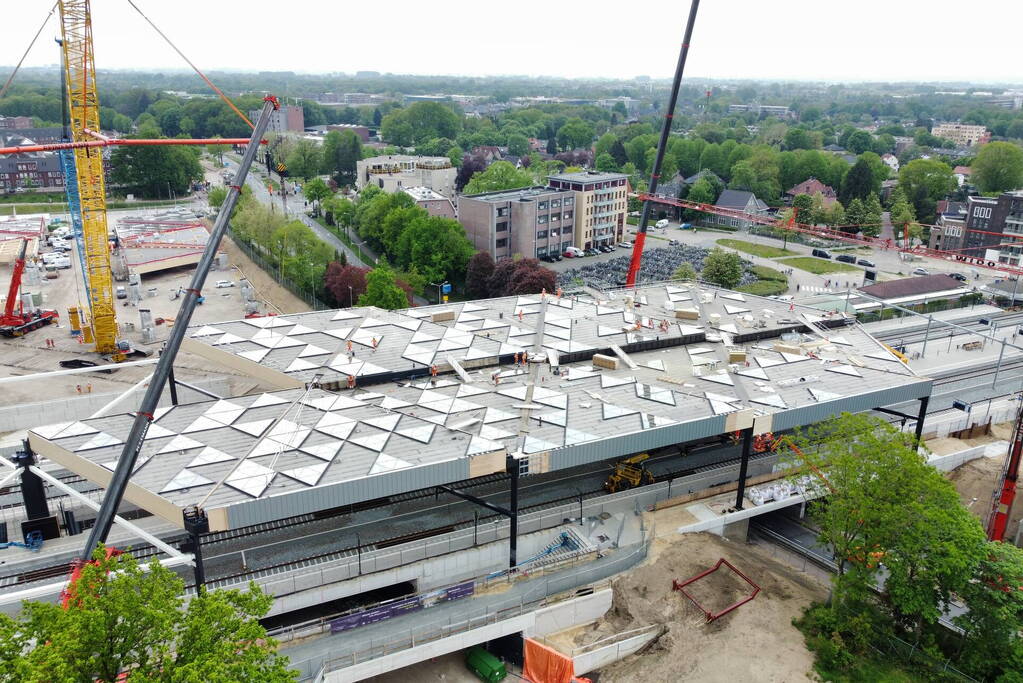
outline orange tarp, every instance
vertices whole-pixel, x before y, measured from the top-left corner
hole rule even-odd
[[[572,658],[568,657],[553,649],[543,645],[536,641],[526,638],[524,642],[524,663],[523,674],[525,678],[533,683],[571,683],[574,676],[574,666]]]

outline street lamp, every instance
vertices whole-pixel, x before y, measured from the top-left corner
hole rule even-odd
[[[451,291],[451,287],[448,281],[445,280],[439,283],[430,283],[430,285],[438,288],[438,304],[442,303],[442,292],[447,293]]]
[[[350,291],[350,308],[354,308],[353,297],[353,286],[349,285],[348,287]]]

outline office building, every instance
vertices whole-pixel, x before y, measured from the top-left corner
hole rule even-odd
[[[575,231],[574,245],[584,249],[617,243],[624,238],[628,202],[627,198],[628,188],[627,175],[619,173],[603,173],[592,170],[549,176],[548,187],[557,190],[572,190],[575,198]]]
[[[475,195],[462,195],[458,201],[458,216],[476,250],[489,252],[496,262],[518,256],[542,258],[550,253],[561,253],[570,246],[577,246],[576,231],[576,193],[571,190],[539,186]]]
[[[983,144],[990,140],[991,134],[984,126],[954,122],[934,125],[931,132],[936,137],[951,140],[958,147],[970,147]]]

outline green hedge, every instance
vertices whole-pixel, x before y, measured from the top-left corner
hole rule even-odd
[[[788,279],[786,275],[775,269],[764,266],[753,266],[751,270],[758,280],[768,280],[788,283]]]

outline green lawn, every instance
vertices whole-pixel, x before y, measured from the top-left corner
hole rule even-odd
[[[730,248],[753,255],[766,258],[774,258],[799,254],[799,252],[766,245],[757,244],[741,240],[724,238],[716,240],[716,243],[722,246]]]
[[[780,259],[777,263],[816,274],[822,274],[838,272],[853,272],[861,270],[849,264],[812,257],[795,257],[793,258]]]

